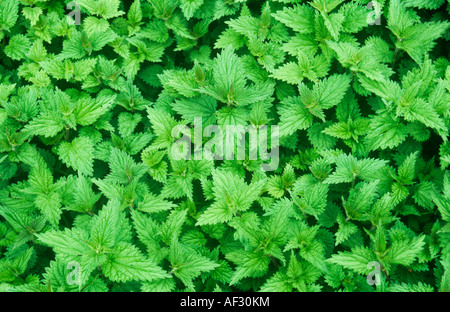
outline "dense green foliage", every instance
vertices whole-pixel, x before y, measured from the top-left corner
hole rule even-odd
[[[76,0],[67,7],[68,0],[0,0],[0,291],[420,291],[450,291],[450,121],[449,2],[444,0],[383,0],[368,5],[368,0],[264,0]],[[194,119],[201,116],[204,125],[279,126],[279,164],[275,171],[261,170],[262,160],[174,159],[171,150],[178,137],[171,136],[173,127],[186,125],[193,129]]]

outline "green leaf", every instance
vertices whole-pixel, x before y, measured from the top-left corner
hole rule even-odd
[[[314,31],[314,11],[311,7],[306,4],[300,5],[298,4],[291,8],[286,7],[282,10],[272,14],[274,18],[288,27],[292,28],[296,32],[308,34]]]
[[[354,271],[361,274],[368,274],[372,268],[368,264],[373,261],[376,261],[376,258],[374,254],[368,247],[356,247],[351,250],[351,252],[346,251],[344,252],[339,252],[335,254],[329,259],[326,261],[328,262],[340,265],[346,268]]]
[[[72,142],[62,142],[58,149],[58,154],[63,163],[84,175],[89,176],[93,175],[93,157],[94,147],[90,139],[86,137],[75,138]]]
[[[215,123],[216,119],[215,115],[217,106],[217,101],[209,96],[201,95],[200,96],[186,99],[181,99],[177,100],[171,105],[175,112],[176,112],[182,116],[182,118],[191,123],[194,123],[194,119],[200,117],[202,118],[202,123],[204,126]]]
[[[110,25],[106,19],[103,19],[92,16],[87,16],[83,21],[83,25],[88,35],[91,35],[98,32],[104,32],[109,29]]]
[[[101,248],[112,248],[116,243],[117,238],[120,228],[119,217],[121,217],[120,213],[120,204],[116,201],[109,201],[107,205],[105,205],[95,218],[93,221],[93,223],[90,236],[90,240],[98,251]]]
[[[100,96],[95,99],[84,97],[77,101],[76,105],[75,103],[74,113],[77,123],[84,126],[93,124],[95,122],[110,109],[114,102],[117,96],[113,95],[111,96]]]
[[[258,19],[254,17],[248,16],[240,16],[239,18],[231,20],[226,22],[233,30],[242,35],[249,37],[253,36],[258,33],[259,27],[260,27]]]
[[[79,176],[76,181],[74,185],[74,194],[73,200],[68,205],[68,209],[80,212],[92,214],[92,211],[96,202],[98,201],[101,195],[93,192],[92,188],[92,184],[88,178],[83,176]]]
[[[335,171],[323,182],[332,184],[341,183],[346,183],[354,181],[358,177],[366,181],[372,181],[376,180],[377,174],[380,169],[385,165],[385,161],[381,160],[373,159],[368,158],[359,160],[351,155],[342,154],[337,158],[336,163],[337,167]]]
[[[354,189],[350,190],[349,196],[347,200],[343,201],[343,205],[347,215],[349,219],[356,220],[364,220],[366,211],[368,211],[377,195],[377,186],[379,183],[379,179],[369,183],[363,182],[356,185]]]
[[[415,167],[418,154],[417,155],[417,152],[410,155],[406,158],[402,164],[398,169],[398,182],[402,184],[403,185],[407,185],[412,184],[415,177]]]
[[[134,280],[143,281],[149,281],[171,277],[163,269],[144,257],[140,251],[133,245],[128,243],[120,243],[112,254],[108,258],[108,259],[103,266],[104,275],[114,282],[125,282]]]
[[[410,265],[415,259],[425,244],[424,240],[425,238],[424,236],[420,236],[412,239],[396,237],[391,239],[393,240],[391,245],[385,257],[389,262],[393,264]]]
[[[66,229],[63,231],[51,230],[41,234],[36,234],[39,241],[43,243],[52,247],[55,252],[76,257],[78,257],[88,252],[89,248],[87,242],[88,236],[86,232],[78,229]]]
[[[435,291],[433,287],[427,284],[421,283],[423,282],[419,282],[416,284],[400,283],[396,283],[390,284],[388,288],[390,292],[418,292],[422,293],[427,292],[433,292]]]
[[[39,7],[24,7],[22,10],[23,15],[30,21],[31,26],[34,26],[39,19],[39,17],[42,13],[43,12],[41,8]]]
[[[436,129],[441,136],[446,139],[448,135],[448,129],[444,122],[431,106],[423,100],[415,100],[410,106],[404,107],[399,106],[397,111],[399,115],[403,116],[406,120],[411,121],[418,121],[431,128]]]
[[[152,146],[157,149],[165,148],[170,146],[175,140],[172,135],[172,131],[177,124],[178,124],[173,117],[169,114],[161,110],[155,109],[150,109],[150,107],[147,111],[149,120],[152,124],[152,128],[157,136],[157,139],[153,142]]]
[[[19,1],[17,0],[6,0],[1,2],[0,5],[0,30],[8,30],[12,28],[15,24],[19,16],[18,14],[19,6]]]
[[[171,245],[171,250],[169,255],[169,259],[171,263],[172,267],[172,271],[176,277],[177,277],[187,286],[193,287],[192,280],[198,276],[203,272],[209,272],[220,266],[218,264],[204,256],[198,254],[175,241],[173,239]]]
[[[429,9],[433,9],[433,10],[438,8],[444,4],[445,0],[405,0],[404,5],[408,7],[412,7],[410,6],[416,7],[422,9],[424,8]]]
[[[340,32],[342,28],[342,25],[345,19],[344,15],[340,13],[329,14],[331,15],[322,14],[322,15],[324,19],[325,25],[328,30],[331,34],[334,39],[337,40],[339,39]]]
[[[350,85],[351,79],[350,75],[331,75],[331,76],[321,81],[315,85],[312,92],[315,99],[318,103],[323,109],[328,109],[340,103],[348,89]]]
[[[351,2],[345,2],[339,9],[339,13],[341,13],[345,18],[342,24],[342,28],[345,32],[352,33],[356,33],[362,30],[363,28],[368,26],[367,20],[368,16],[367,9],[363,6],[357,4],[359,3]]]
[[[40,194],[36,196],[35,201],[36,206],[38,207],[47,219],[53,226],[57,226],[61,217],[62,212],[61,207],[61,199],[59,194],[55,192],[52,192],[48,194]]]
[[[143,17],[140,0],[135,0],[130,7],[130,8],[127,15],[128,21],[132,27],[136,27],[136,26],[140,25]]]
[[[265,184],[265,180],[261,180],[250,184],[245,183],[243,179],[230,172],[225,172],[221,170],[217,170],[213,172],[213,186],[212,190],[215,197],[215,201],[199,218],[197,222],[198,225],[209,224],[214,224],[228,221],[239,211],[244,211],[250,208],[251,204],[257,199]]]
[[[10,58],[14,60],[20,60],[25,57],[31,44],[30,40],[25,36],[20,34],[14,36],[10,39],[8,44],[4,49],[4,53]]]
[[[442,36],[443,33],[450,27],[450,23],[446,22],[437,22],[419,23],[415,12],[406,8],[405,3],[395,0],[390,3],[388,15],[388,27],[394,34],[397,38],[396,45],[397,48],[405,51],[418,63],[422,63],[425,55],[427,53],[435,46],[435,40]]]
[[[146,194],[145,194],[141,202],[139,202],[137,209],[144,212],[151,213],[155,213],[172,209],[172,208],[176,207],[176,205],[157,196],[153,194],[149,193],[148,193]]]
[[[279,129],[281,137],[291,135],[298,130],[304,130],[308,128],[312,125],[313,121],[313,117],[308,111],[305,107],[300,97],[290,97],[283,100],[279,108],[278,107],[278,112],[280,116],[280,129]]]
[[[112,148],[109,160],[109,164],[111,171],[107,176],[105,180],[109,181],[124,184],[130,184],[134,180],[139,180],[143,176],[146,171],[145,167],[142,163],[137,164],[132,157],[125,152],[116,148]]]
[[[358,231],[358,227],[353,223],[346,219],[345,218],[342,214],[339,214],[337,218],[338,223],[339,227],[335,235],[336,235],[336,239],[335,244],[336,246],[346,241],[354,234]]]
[[[193,16],[196,11],[201,7],[204,2],[204,0],[182,0],[181,3],[180,7],[183,13],[187,20],[190,20]]]
[[[273,77],[282,81],[284,81],[291,84],[299,84],[304,79],[303,72],[300,68],[299,65],[293,62],[289,62],[289,63],[284,64],[275,70],[273,74]]]
[[[262,275],[267,271],[267,267],[270,261],[269,257],[267,257],[259,253],[249,252],[245,252],[241,257],[240,264],[233,275],[230,285],[234,285],[244,278],[249,277],[258,277]]]
[[[234,96],[230,92],[244,88],[245,84],[244,68],[241,59],[229,48],[222,50],[222,53],[217,56],[214,61],[214,65],[213,74],[215,85],[210,87],[202,87],[201,90],[207,94],[215,97],[224,102],[231,101],[230,96]]]
[[[89,13],[93,15],[97,15],[105,19],[109,19],[123,15],[124,13],[123,11],[119,11],[120,1],[118,0],[96,0],[98,1],[90,0],[80,0],[79,5],[87,9]]]

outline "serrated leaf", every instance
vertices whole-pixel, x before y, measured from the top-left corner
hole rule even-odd
[[[117,246],[115,251],[108,259],[103,266],[103,271],[106,277],[115,282],[125,282],[133,280],[148,281],[171,277],[163,269],[144,257],[140,251],[134,246],[128,243],[122,243]]]

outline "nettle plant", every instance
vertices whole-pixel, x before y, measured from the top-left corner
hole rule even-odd
[[[450,291],[450,144],[448,140],[450,122],[449,3],[444,0],[381,0],[377,2],[332,0],[140,0],[130,1],[108,0],[0,0],[0,291],[280,291]],[[252,148],[249,141],[239,141],[247,156],[238,158],[174,157],[174,146],[183,137],[197,141],[188,152],[196,155],[206,141],[223,136],[206,131],[209,125],[225,132],[231,127],[262,130],[278,127],[274,137],[269,130],[266,143],[276,151],[276,166],[264,171],[265,158],[248,156]],[[234,143],[225,153],[238,152]],[[185,129],[175,135],[172,129]]]

